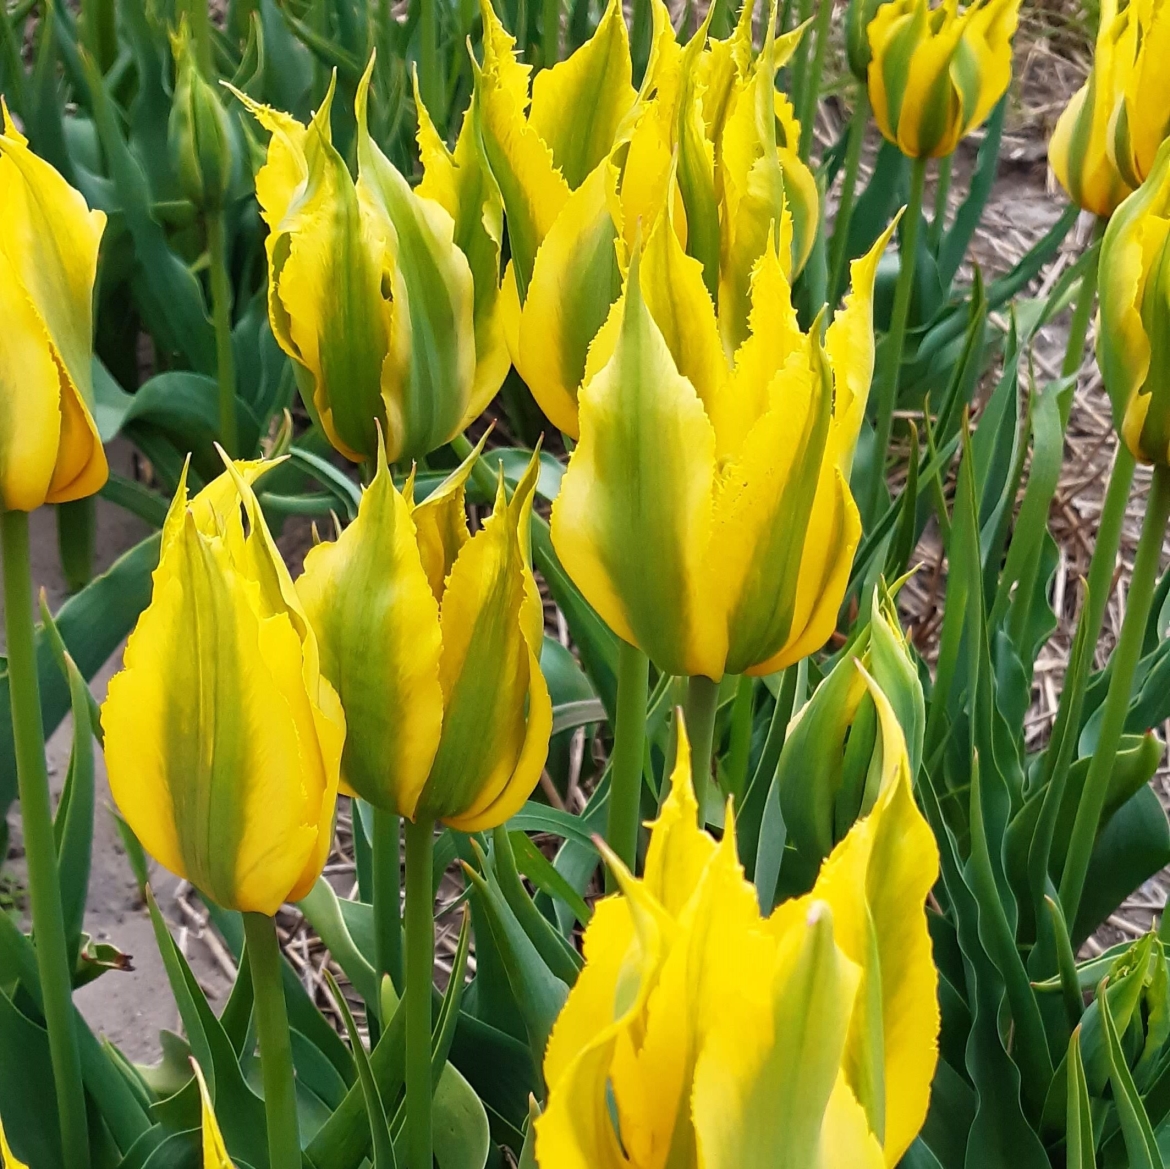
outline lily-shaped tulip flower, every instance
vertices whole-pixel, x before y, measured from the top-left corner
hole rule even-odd
[[[1012,41],[1017,25],[1020,0],[976,0],[960,13],[957,0],[947,0],[931,10],[926,0],[892,0],[879,8],[868,26],[871,55],[868,77],[869,94],[874,116],[882,134],[910,158],[943,157],[952,153],[962,138],[982,124],[1008,87],[1012,70]]]
[[[317,642],[251,486],[274,462],[229,462],[226,471],[191,499],[183,476],[165,521],[151,600],[126,645],[123,670],[112,680],[101,713],[110,786],[120,811],[149,854],[224,908],[273,915],[282,903],[303,898],[319,876],[330,847],[345,724],[338,696],[320,670]]]
[[[1084,85],[1074,94],[1059,117],[1049,145],[1049,161],[1056,178],[1072,200],[1083,209],[1107,218],[1133,189],[1121,175],[1110,154],[1109,129],[1133,64],[1139,31],[1135,4],[1129,4],[1119,12],[1117,0],[1103,0],[1091,71]]]
[[[108,475],[106,458],[92,414],[92,306],[99,247],[106,220],[104,212],[88,209],[84,199],[50,164],[34,155],[1,101],[3,121],[0,145],[0,315],[5,322],[0,346],[0,505],[7,510],[30,512],[45,503],[62,503],[91,495],[102,487]]]
[[[356,93],[358,178],[356,184],[331,141],[330,114],[334,84],[308,127],[285,114],[240,97],[271,135],[266,162],[256,175],[257,196],[268,227],[269,314],[275,338],[294,361],[303,401],[337,450],[354,461],[375,459],[380,426],[389,460],[421,456],[447,442],[480,414],[506,376],[508,361],[497,316],[498,238],[483,240],[487,224],[499,221],[498,202],[482,175],[472,175],[481,164],[468,136],[453,159],[429,142],[423,158],[436,169],[415,192],[369,136],[366,113],[373,58]]]
[[[1170,139],[1160,149],[1149,177],[1113,214],[1103,240],[1100,261],[1100,320],[1097,345],[1098,357],[1118,432],[1137,460],[1170,466]]]
[[[528,530],[539,463],[536,455],[508,501],[501,476],[493,513],[474,536],[469,536],[464,509],[464,485],[478,450],[425,500],[415,503],[413,475],[401,493],[394,485],[384,455],[360,502],[357,518],[332,542],[320,544],[309,552],[297,588],[320,645],[323,674],[335,684],[346,712],[347,734],[342,769],[345,784],[370,803],[414,820],[439,820],[467,832],[500,825],[519,810],[537,783],[546,758],[552,722],[551,699],[538,662],[543,638],[542,604],[531,569]]]
[[[756,266],[752,284],[751,332],[729,368],[699,262],[685,255],[665,212],[632,262],[623,295],[591,349],[580,401],[581,431],[552,513],[552,540],[567,572],[612,630],[669,674],[722,678],[723,672],[769,674],[821,648],[834,628],[862,525],[847,483],[873,368],[872,293],[876,265],[889,231],[852,268],[854,291],[820,343],[820,323],[801,333],[774,238]]]
[[[880,791],[872,809],[831,852],[808,896],[782,904],[766,919],[737,859],[734,815],[728,805],[725,836],[718,843],[699,828],[684,731],[667,799],[652,830],[643,879],[636,879],[606,850],[621,892],[598,903],[584,937],[585,964],[551,1033],[543,1064],[549,1102],[536,1124],[536,1160],[557,1169],[770,1169],[777,1165],[880,1169],[896,1165],[925,1121],[936,1062],[940,1015],[924,902],[939,870],[933,833],[916,807],[901,729],[881,691],[872,685],[881,731]]]
[[[1151,172],[1160,146],[1170,134],[1170,70],[1166,67],[1170,54],[1170,4],[1165,0],[1137,0],[1125,8],[1131,24],[1136,25],[1136,35],[1126,42],[1132,46],[1132,56],[1124,73],[1121,97],[1114,107],[1108,135],[1110,156],[1125,181],[1133,187],[1140,186]]]

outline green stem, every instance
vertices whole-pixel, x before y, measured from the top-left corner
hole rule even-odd
[[[793,56],[791,67],[791,82],[790,93],[794,108],[798,110],[803,109],[805,100],[805,85],[809,63],[809,40],[807,30],[801,38]],[[796,25],[804,24],[812,17],[812,0],[797,0],[797,10]],[[786,31],[786,27],[782,23],[781,32]]]
[[[814,125],[818,104],[820,86],[830,29],[830,22],[834,5],[832,0],[820,0],[815,27],[816,38],[810,70],[804,82],[799,113],[800,128],[799,155],[807,163],[811,147]]]
[[[855,203],[857,181],[868,121],[869,107],[867,86],[860,83],[851,117],[844,166],[842,188],[830,246],[831,257],[828,293],[830,318],[842,293],[845,266],[848,258],[848,245],[849,229]]]
[[[548,68],[555,64],[559,58],[560,8],[560,0],[544,0],[542,20],[542,62],[544,67]]]
[[[213,319],[216,343],[220,441],[229,456],[236,458],[242,456],[238,444],[235,377],[231,327],[232,294],[226,261],[226,245],[222,210],[206,212],[207,241],[209,256]]]
[[[876,380],[879,396],[868,505],[864,513],[871,524],[877,515],[897,396],[899,377],[909,310],[913,292],[917,244],[922,209],[927,158],[916,158],[912,160],[910,198],[903,217],[899,253],[899,269],[889,330],[882,351],[882,363]]]
[[[944,157],[940,160],[938,177],[935,194],[934,212],[929,229],[928,240],[932,251],[936,251],[940,243],[946,222],[953,167],[953,153]]]
[[[606,838],[610,846],[631,872],[635,872],[642,782],[649,667],[647,655],[622,640],[619,644],[616,715],[610,780],[611,784]],[[616,890],[616,881],[607,866],[606,879],[607,892]]]
[[[281,970],[281,959],[274,919],[260,913],[243,913],[243,920],[247,950],[253,983],[255,1002],[254,1015],[260,1051],[270,1165],[299,1167],[301,1160],[293,1059]]]
[[[702,675],[696,675],[689,679],[685,714],[692,755],[692,777],[699,806],[701,826],[713,817],[715,796],[712,783],[712,753],[715,717],[718,703],[719,684]]]
[[[443,132],[446,126],[445,91],[437,45],[437,13],[436,0],[418,0],[420,12],[420,31],[419,84],[424,103],[439,131]]]
[[[402,946],[400,901],[401,885],[400,820],[398,815],[375,807],[373,831],[373,869],[375,941],[375,959],[379,979],[388,974],[397,992],[402,993]]]
[[[86,1112],[72,1002],[72,988],[63,917],[44,744],[43,723],[35,647],[27,512],[7,511],[1,516],[5,615],[11,712],[33,931],[56,1092],[58,1116],[65,1162],[71,1168],[88,1169],[90,1162]]]
[[[434,825],[432,820],[405,821],[406,855],[405,957],[406,1079],[406,1169],[433,1169],[431,1050],[432,996],[434,954],[433,885],[432,877]]]
[[[1090,644],[1096,645],[1112,588],[1119,546],[1136,464],[1135,459],[1125,442],[1119,439],[1099,522],[1087,580],[1089,591],[1089,627],[1087,636]]]
[[[1073,313],[1061,372],[1063,377],[1070,377],[1078,373],[1084,360],[1084,348],[1098,283],[1099,265],[1093,262],[1082,278],[1076,306]],[[1106,220],[1098,219],[1094,232],[1094,240],[1103,232]]]
[[[1112,659],[1111,672],[1097,743],[1090,763],[1077,813],[1061,880],[1060,897],[1065,916],[1073,930],[1115,760],[1130,703],[1134,674],[1138,663],[1156,583],[1167,521],[1170,516],[1170,467],[1155,467],[1128,595],[1128,603],[1119,640]]]

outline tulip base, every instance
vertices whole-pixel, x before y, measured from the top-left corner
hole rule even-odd
[[[33,605],[30,572],[28,514],[9,510],[0,515],[0,532],[2,536],[7,664],[22,827],[27,861],[30,905],[44,1017],[47,1028],[65,1164],[72,1169],[89,1169],[90,1155],[86,1111],[72,1001],[72,987],[65,933],[48,781],[32,613]]]
[[[431,1041],[433,968],[434,964],[433,873],[434,822],[421,817],[416,822],[405,820],[406,870],[405,931],[406,1111],[406,1169],[433,1169]]]
[[[255,999],[255,1019],[260,1049],[270,1166],[299,1166],[301,1159],[293,1059],[281,969],[281,957],[273,918],[257,913],[243,913],[243,921]]]
[[[1131,698],[1132,688],[1156,585],[1166,525],[1170,515],[1170,467],[1156,465],[1140,537],[1120,636],[1111,664],[1111,674],[1098,735],[1075,820],[1060,887],[1060,898],[1066,920],[1072,926],[1076,919],[1084,884]]]
[[[712,765],[714,726],[718,703],[719,683],[701,675],[690,677],[685,712],[687,729],[690,739],[692,755],[692,776],[702,826],[715,818],[717,795],[712,782]]]

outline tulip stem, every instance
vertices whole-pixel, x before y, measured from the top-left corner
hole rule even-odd
[[[206,225],[209,260],[213,320],[216,343],[220,442],[231,458],[240,457],[237,428],[236,393],[231,319],[232,307],[232,293],[227,269],[226,244],[222,211],[215,210],[206,212]]]
[[[869,524],[877,518],[895,407],[909,311],[914,285],[917,246],[928,158],[914,158],[911,167],[911,185],[909,201],[902,219],[899,255],[899,269],[889,329],[881,350],[881,367],[876,381],[879,395],[868,504],[866,515]]]
[[[67,1166],[88,1169],[90,1162],[87,1121],[72,1001],[72,988],[61,900],[44,743],[43,724],[35,645],[27,512],[6,510],[1,516],[5,615],[10,700],[32,924],[45,1019],[48,1034],[64,1160]]]
[[[248,912],[242,915],[255,999],[255,1021],[259,1043],[270,1162],[271,1166],[300,1166],[301,1160],[293,1058],[281,969],[281,959],[274,919],[264,914]]]
[[[397,992],[402,992],[402,949],[400,897],[401,887],[400,821],[399,815],[375,807],[373,830],[373,871],[375,939],[375,956],[379,979],[388,974]]]
[[[616,711],[610,778],[610,794],[606,836],[609,844],[631,873],[636,871],[638,829],[642,786],[646,712],[649,676],[649,659],[641,650],[621,640],[619,647]],[[608,893],[616,890],[616,880],[607,866],[606,886]]]
[[[830,320],[843,290],[844,271],[848,258],[848,238],[855,200],[862,151],[865,139],[869,112],[868,90],[864,84],[859,84],[850,122],[840,199],[831,241],[831,267],[828,291]]]
[[[1158,573],[1167,521],[1170,517],[1170,467],[1156,465],[1141,532],[1120,637],[1111,662],[1111,673],[1098,736],[1078,808],[1060,885],[1060,897],[1066,920],[1074,930],[1085,880],[1131,698],[1134,675],[1140,656]]]
[[[424,103],[441,134],[446,131],[445,85],[438,52],[437,12],[436,0],[418,0],[419,12],[419,84]]]
[[[712,756],[715,718],[718,704],[719,684],[704,675],[694,675],[689,680],[685,712],[686,724],[691,746],[692,778],[700,814],[700,827],[712,819],[714,811],[714,795],[712,781]]]
[[[941,241],[946,222],[953,167],[953,153],[943,157],[940,161],[935,193],[934,212],[929,229],[928,240],[932,251],[936,251]]]
[[[804,162],[808,161],[811,148],[815,118],[818,107],[819,93],[829,35],[831,18],[834,6],[833,0],[819,0],[815,29],[815,44],[809,73],[805,79],[799,111],[800,132],[799,145],[799,156]]]
[[[1061,372],[1062,377],[1072,377],[1078,373],[1083,363],[1085,343],[1098,285],[1099,264],[1093,261],[1081,279],[1077,302],[1072,316],[1067,344]],[[1093,235],[1094,241],[1103,233],[1106,220],[1098,219]]]
[[[433,968],[434,964],[433,867],[434,822],[420,817],[418,821],[405,820],[406,865],[405,950],[406,1074],[406,1169],[429,1169],[433,1168],[431,1041]]]

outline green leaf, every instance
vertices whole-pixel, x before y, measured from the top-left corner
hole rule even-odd
[[[508,821],[508,828],[515,831],[546,833],[552,834],[573,842],[598,855],[590,826],[584,822],[582,817],[529,800],[519,812]]]
[[[1080,1049],[1080,1028],[1073,1031],[1068,1053],[1068,1093],[1066,1131],[1066,1159],[1067,1169],[1096,1169],[1095,1143],[1091,1106]]]
[[[131,629],[150,600],[151,574],[158,561],[159,537],[155,533],[126,553],[106,572],[61,605],[55,620],[65,645],[82,676],[88,680],[105,664]],[[37,631],[37,663],[45,737],[51,735],[70,708],[70,690],[55,663],[44,629]],[[16,769],[8,691],[7,670],[0,674],[0,813],[8,807],[16,792]]]
[[[64,1169],[58,1124],[44,1121],[57,1116],[56,1095],[47,1035],[43,1027],[26,1017],[10,999],[0,992],[0,1119],[15,1156],[25,1163],[46,1169]]]
[[[443,1069],[433,1100],[433,1133],[434,1153],[440,1169],[484,1169],[490,1149],[490,1134],[488,1118],[483,1104],[469,1083],[453,1065],[446,1063]]]
[[[297,904],[365,1002],[369,1010],[376,1015],[380,1008],[377,973],[355,942],[344,917],[338,897],[326,878],[322,875],[308,895]]]
[[[1133,1080],[1114,1024],[1107,994],[1099,994],[1110,1070],[1109,1075],[1131,1169],[1164,1169],[1164,1163],[1147,1114]]]
[[[564,904],[582,926],[587,925],[592,915],[592,911],[588,904],[548,860],[526,833],[515,831],[509,834],[518,869],[530,880],[537,889]]]

